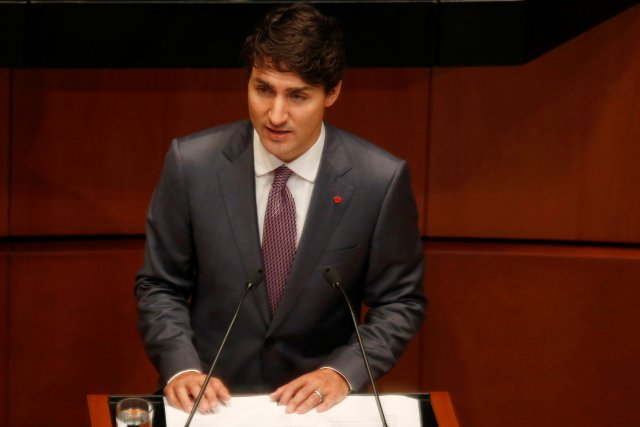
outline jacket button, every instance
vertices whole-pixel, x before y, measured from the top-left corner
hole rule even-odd
[[[273,347],[275,343],[275,339],[271,337],[267,337],[264,342],[264,346],[265,348],[269,348]]]

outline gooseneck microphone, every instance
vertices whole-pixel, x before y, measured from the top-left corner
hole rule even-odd
[[[246,282],[245,289],[241,297],[221,343],[208,373],[196,399],[185,425],[185,427],[189,427],[192,419],[198,407],[208,383],[210,380],[214,369],[231,330],[234,324],[244,300],[249,291],[253,289],[263,281],[264,277],[263,271],[259,269],[250,276],[248,281]]]
[[[366,354],[362,338],[359,331],[358,325],[353,308],[347,295],[340,283],[341,282],[339,274],[332,268],[328,268],[324,270],[324,275],[325,279],[334,289],[338,289],[343,296],[350,313],[351,317],[362,354],[363,359],[374,395],[383,427],[388,427],[379,396],[371,371],[367,355]]]

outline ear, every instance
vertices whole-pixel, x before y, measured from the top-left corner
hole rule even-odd
[[[337,100],[340,94],[342,80],[340,80],[337,85],[328,92],[325,97],[325,100],[324,104],[325,108],[327,108],[333,105]]]

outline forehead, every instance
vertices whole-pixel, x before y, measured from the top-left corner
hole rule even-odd
[[[250,80],[256,82],[260,82],[265,83],[275,88],[284,90],[291,89],[321,89],[321,86],[317,85],[312,85],[304,81],[298,73],[291,71],[284,72],[270,68],[254,67],[252,69]]]

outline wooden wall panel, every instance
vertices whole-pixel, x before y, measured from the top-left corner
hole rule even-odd
[[[425,68],[401,69],[377,69],[349,69],[346,73],[340,98],[336,104],[327,111],[327,120],[332,123],[384,148],[400,158],[408,160],[413,182],[413,189],[422,219],[425,197],[427,138],[427,126],[430,70]]]
[[[515,67],[442,68],[434,70],[431,139],[428,168],[427,235],[434,236],[492,237],[624,242],[640,242],[640,199],[637,195],[640,182],[640,69],[640,6],[636,6],[526,65]]]
[[[166,151],[172,138],[218,124],[243,118],[246,114],[246,78],[243,70],[191,70],[187,69],[163,70],[71,70],[22,69],[14,71],[14,132],[12,156],[12,235],[116,234],[144,233],[144,220],[151,193],[156,184]]]
[[[0,237],[7,236],[8,232],[9,192],[8,194],[9,171],[9,139],[10,135],[9,124],[9,97],[10,89],[9,70],[0,68]]]
[[[0,352],[0,425],[7,425],[8,393],[8,320],[9,316],[8,311],[9,305],[8,300],[9,296],[8,277],[8,256],[6,244],[0,243],[0,347],[3,349]]]
[[[15,70],[14,99],[14,146],[12,152],[12,235],[39,235],[141,233],[149,197],[157,179],[170,138],[218,124],[246,117],[246,78],[242,70],[25,70]],[[361,134],[404,158],[410,159],[416,193],[422,207],[425,176],[427,70],[349,70],[342,97],[329,116],[331,122]]]
[[[10,259],[11,279],[10,319],[9,426],[42,426],[42,418],[33,414],[46,414],[47,425],[87,426],[86,395],[90,393],[150,393],[155,389],[157,375],[144,354],[135,324],[136,308],[133,294],[134,274],[142,264],[142,242],[119,242],[57,243],[35,245],[18,244]]]
[[[640,425],[640,414],[635,408],[636,390],[640,377],[637,362],[640,351],[638,336],[638,308],[640,304],[640,250],[568,247],[431,243],[427,245],[427,268],[426,287],[430,302],[425,332],[425,349],[423,385],[427,390],[450,390],[462,426],[493,427],[583,426]]]

